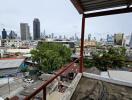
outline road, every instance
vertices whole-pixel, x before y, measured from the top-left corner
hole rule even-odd
[[[15,79],[15,81],[8,85],[9,84],[6,84],[1,87],[0,88],[0,97],[3,97],[4,98],[8,96],[10,97],[10,96],[14,95],[23,89],[22,84],[23,86],[23,81],[20,79]]]

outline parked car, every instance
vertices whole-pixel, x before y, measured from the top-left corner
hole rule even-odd
[[[24,82],[29,83],[33,83],[35,81],[29,78],[26,79],[23,79]]]

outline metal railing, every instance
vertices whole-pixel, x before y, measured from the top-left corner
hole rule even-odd
[[[69,64],[65,67],[53,77],[52,78],[48,80],[37,89],[32,93],[28,96],[23,99],[25,100],[29,100],[33,98],[39,93],[43,90],[43,100],[46,100],[46,89],[47,85],[49,85],[53,80],[54,82],[54,78],[55,79],[59,76],[69,68],[79,59],[77,59],[75,60]]]

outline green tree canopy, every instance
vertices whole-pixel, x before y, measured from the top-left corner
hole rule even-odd
[[[32,57],[32,59],[35,63],[36,61],[38,65],[40,70],[44,71],[45,72],[50,72],[59,68],[63,65],[67,63],[71,58],[71,52],[70,48],[68,48],[65,46],[61,44],[55,43],[49,43],[43,42],[45,43],[39,43],[39,44],[36,49],[35,49],[31,51]]]
[[[119,68],[125,66],[126,55],[125,57],[125,55],[126,49],[122,47],[115,48],[117,47],[111,47],[106,50],[101,51],[103,52],[99,52],[95,54],[93,54],[93,59],[96,66],[101,70],[107,70],[109,68]]]

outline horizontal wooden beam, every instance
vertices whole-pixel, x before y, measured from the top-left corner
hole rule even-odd
[[[132,12],[132,7],[128,8],[125,8],[113,10],[104,11],[91,13],[85,14],[84,15],[85,18],[95,17],[102,16],[112,15],[119,14],[128,13]]]
[[[81,5],[79,0],[71,0],[71,2],[72,2],[74,6],[81,15],[82,13],[83,15],[84,11]]]

